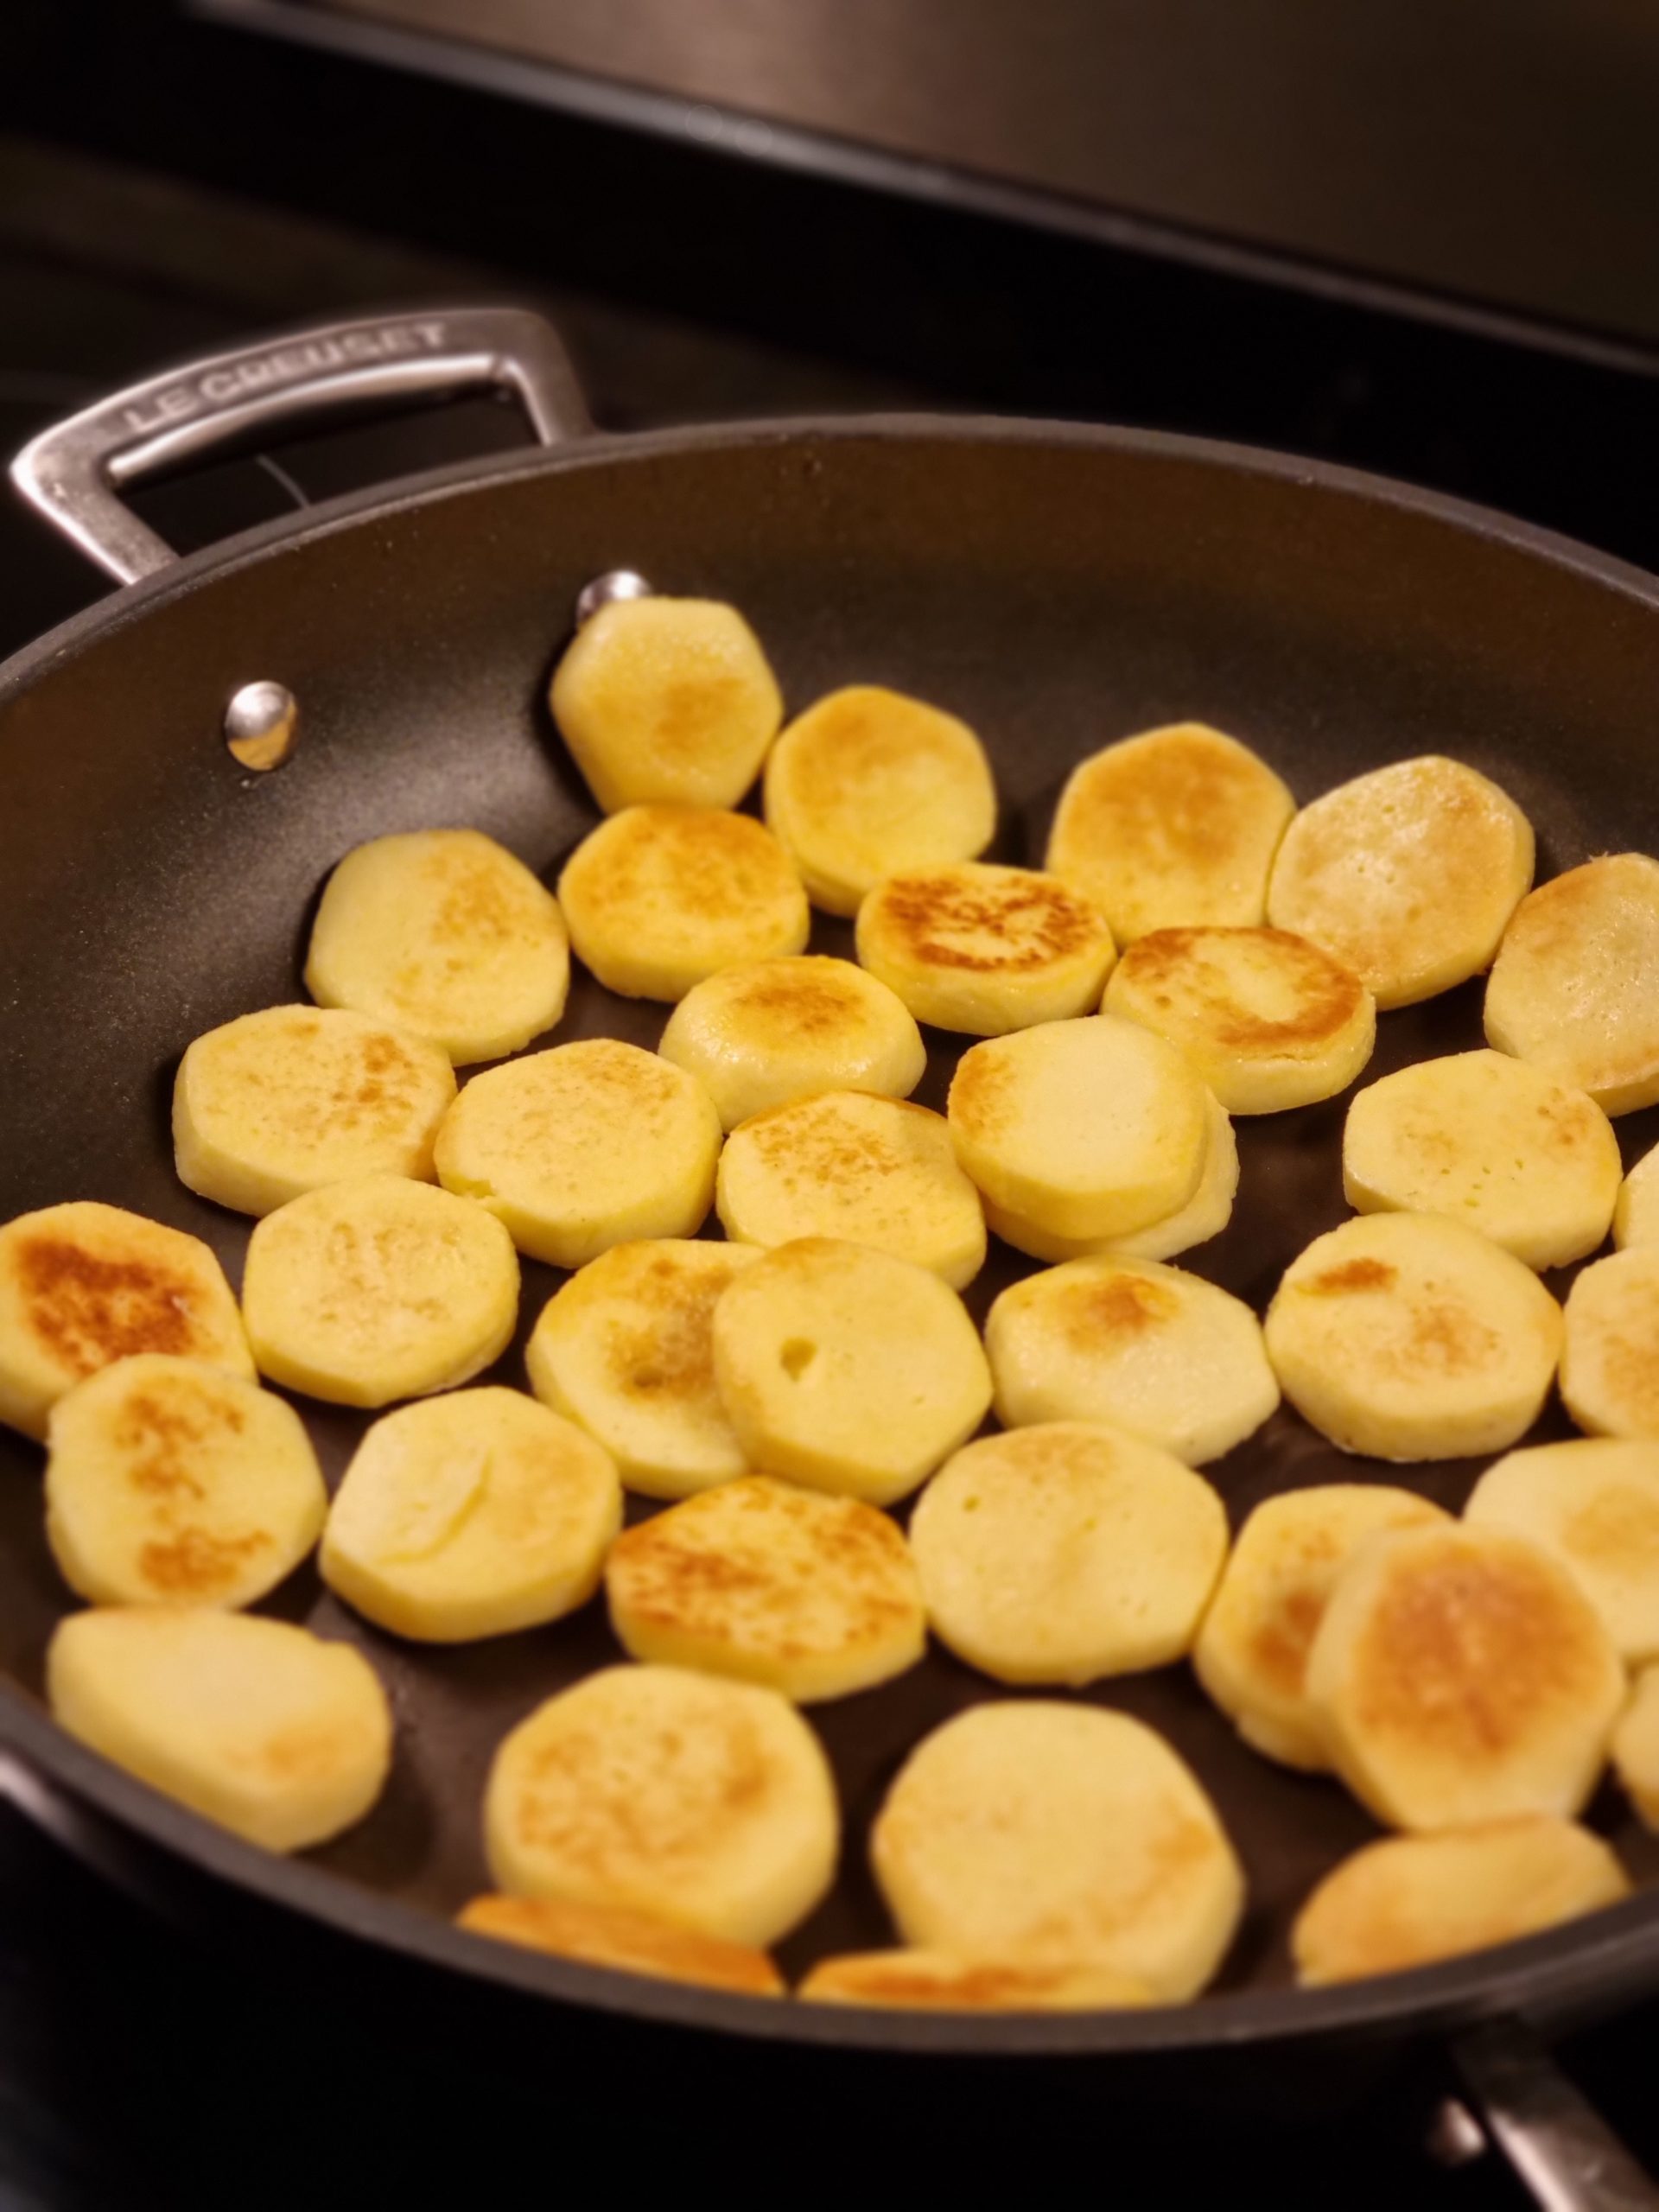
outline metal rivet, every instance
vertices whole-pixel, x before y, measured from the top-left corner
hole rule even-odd
[[[590,582],[579,594],[575,603],[575,621],[578,631],[605,606],[621,601],[643,599],[652,595],[652,585],[637,572],[621,569],[601,575]]]
[[[1427,2148],[1431,2158],[1442,2167],[1455,2170],[1482,2156],[1487,2149],[1486,2137],[1471,2113],[1460,2101],[1449,2097],[1443,2100],[1434,2113],[1427,2133]]]
[[[283,683],[269,681],[257,681],[242,686],[231,699],[224,717],[224,735],[228,750],[241,766],[258,773],[280,767],[291,755],[298,738],[298,707],[295,696]]]

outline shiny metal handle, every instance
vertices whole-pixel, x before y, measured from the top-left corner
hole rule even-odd
[[[1470,2033],[1453,2045],[1453,2056],[1479,2121],[1541,2212],[1659,2212],[1659,2189],[1544,2049],[1523,2026],[1506,2022]]]
[[[176,554],[122,502],[120,488],[166,467],[315,415],[371,404],[444,396],[477,386],[497,386],[518,397],[539,441],[551,444],[589,428],[587,409],[563,347],[551,327],[533,313],[519,309],[463,308],[304,328],[189,365],[126,389],[38,434],[16,457],[10,470],[14,486],[51,524],[119,582],[132,582],[173,563]]]

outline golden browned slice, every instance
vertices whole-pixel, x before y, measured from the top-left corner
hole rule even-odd
[[[1343,1450],[1400,1462],[1496,1452],[1515,1444],[1542,1409],[1561,1350],[1562,1311],[1529,1268],[1477,1230],[1436,1214],[1385,1213],[1356,1217],[1313,1241],[1286,1272],[1265,1320],[1265,1344],[1285,1395],[1315,1427]]]
[[[51,1408],[74,1384],[114,1361],[141,1353],[169,1353],[250,1377],[255,1370],[236,1301],[213,1251],[197,1238],[124,1210],[92,1201],[72,1201],[19,1216],[0,1228],[0,1421],[43,1440]]]
[[[674,1001],[721,968],[803,952],[810,923],[806,895],[793,865],[768,829],[748,816],[708,807],[638,805],[614,815],[589,833],[567,861],[559,880],[559,895],[575,951],[601,983],[624,995]]]
[[[734,807],[753,780],[782,720],[783,699],[759,641],[735,608],[718,601],[653,595],[604,605],[582,626],[559,660],[550,689],[550,705],[562,734],[601,809],[608,813],[637,804],[671,802],[719,807]]]
[[[1112,1254],[1162,1262],[1220,1234],[1230,1220],[1241,1174],[1236,1135],[1230,1119],[1211,1094],[1206,1094],[1204,1163],[1197,1189],[1183,1206],[1145,1228],[1111,1237],[1076,1239],[1056,1236],[982,1196],[987,1227],[1005,1242],[1029,1255],[1054,1263]]]
[[[1330,1763],[1319,1719],[1306,1693],[1308,1654],[1338,1580],[1361,1543],[1384,1531],[1446,1521],[1441,1508],[1408,1491],[1383,1484],[1322,1484],[1269,1497],[1252,1511],[1240,1531],[1198,1633],[1192,1656],[1202,1687],[1255,1750],[1287,1765],[1322,1771]]]
[[[173,1094],[173,1130],[177,1172],[188,1189],[238,1211],[261,1216],[311,1188],[365,1174],[390,1172],[431,1181],[433,1141],[439,1122],[456,1094],[453,1066],[440,1046],[346,1010],[295,1006],[268,1008],[230,1022],[195,1039],[183,1054]]]
[[[1396,1972],[1497,1945],[1560,1924],[1627,1896],[1631,1885],[1612,1852],[1600,1839],[1571,1821],[1534,1815],[1428,1835],[1394,1837],[1366,1847],[1344,1861],[1314,1891],[1298,1916],[1291,1940],[1300,1981],[1306,1987]]]
[[[660,1239],[619,1244],[578,1271],[545,1305],[526,1345],[525,1363],[531,1389],[546,1405],[586,1428],[613,1455],[626,1486],[651,1497],[680,1498],[743,1473],[749,1463],[720,1398],[714,1367],[711,1320],[717,1299],[739,1272],[761,1257],[759,1247],[688,1239]]]
[[[1122,740],[1084,761],[1072,773],[1061,797],[1049,841],[1046,866],[1104,911],[1119,945],[1163,927],[1214,925],[1249,926],[1261,924],[1273,856],[1294,810],[1294,799],[1279,777],[1240,741],[1203,724],[1187,721]]]
[[[1577,1425],[1596,1435],[1659,1440],[1659,1247],[1636,1246],[1585,1267],[1574,1281],[1567,1301],[1560,1380],[1562,1399]]]
[[[764,1948],[787,1933],[817,1904],[831,1883],[839,1845],[839,1815],[832,1776],[816,1737],[788,1700],[768,1688],[664,1666],[618,1666],[592,1675],[541,1705],[500,1744],[492,1767],[485,1802],[485,1842],[492,1873],[500,1889],[513,1895],[630,1909],[728,1942]]]
[[[984,1261],[987,1230],[979,1195],[957,1159],[944,1117],[910,1103],[853,1092],[835,1092],[795,1101],[752,1117],[732,1132],[720,1156],[716,1189],[718,1217],[730,1239],[771,1247],[805,1237],[826,1237],[866,1244],[930,1268],[958,1291],[975,1277]]]
[[[1140,1023],[1180,1049],[1229,1113],[1262,1114],[1302,1106],[1333,1096],[1355,1079],[1371,1056],[1376,1037],[1376,1003],[1353,969],[1306,938],[1276,928],[1160,928],[1130,944],[1108,981],[1103,1010]]]
[[[1622,1115],[1659,1102],[1659,995],[1653,980],[1659,969],[1659,860],[1628,852],[1596,858],[1541,885],[1521,903],[1505,932],[1486,990],[1484,1020],[1488,1042],[1587,1092],[1610,1116]]]
[[[80,1597],[93,1604],[241,1606],[252,1603],[285,1578],[317,1542],[327,1503],[321,1473],[303,1424],[289,1405],[248,1380],[168,1354],[138,1354],[102,1369],[58,1401],[49,1418],[46,1493],[48,1540],[65,1579]]]
[[[977,1427],[991,1402],[991,1376],[978,1335],[959,1297],[933,1271],[874,1248],[831,1239],[807,1237],[778,1247],[737,1276],[721,1294],[712,1318],[715,1371],[722,1402],[750,1465],[812,1486],[885,1506],[908,1494]]]
[[[996,825],[996,798],[991,770],[977,736],[957,717],[880,685],[859,685],[832,692],[801,715],[783,732],[767,760],[765,789],[766,818],[798,868],[813,902],[830,913],[852,916],[867,891],[892,874],[976,857],[990,841]]]
[[[433,830],[385,836],[348,851],[328,880],[313,929],[305,972],[306,987],[321,1007],[345,1007],[434,1042],[456,1064],[469,1064],[514,1052],[556,1025],[563,1009],[569,982],[569,941],[556,901],[529,868],[495,841],[474,830]]]
[[[796,1994],[807,2001],[897,2009],[967,2012],[1093,2011],[1148,2005],[1154,1999],[1143,1982],[1098,1966],[961,1959],[944,1951],[900,1948],[836,1956],[820,1961],[802,1981]]]
[[[1625,1690],[1624,1670],[1599,1614],[1569,1570],[1542,1548],[1505,1530],[1452,1523],[1377,1535],[1348,1562],[1330,1599],[1308,1661],[1305,1683],[1336,1771],[1378,1820],[1408,1830],[1435,1830],[1529,1814],[1573,1815],[1582,1808],[1600,1773]]]
[[[925,1644],[925,1621],[918,1578],[903,1535],[887,1516],[854,1498],[823,1496],[766,1476],[748,1476],[690,1499],[626,1532],[613,1546],[604,1573],[611,1618],[619,1638],[632,1657],[765,1683],[799,1704],[842,1697],[891,1679],[920,1661]]]
[[[1615,1729],[1611,1746],[1612,1764],[1619,1782],[1646,1828],[1659,1833],[1659,1666],[1649,1666],[1640,1674],[1628,1704]]]
[[[906,1945],[1012,1964],[1105,1968],[1145,1987],[1155,2000],[1179,2001],[1195,1995],[1214,1974],[1232,1938],[1243,1903],[1243,1875],[1214,1808],[1188,1768],[1160,1735],[1127,1715],[1076,1703],[1014,1701],[976,1706],[925,1738],[900,1770],[871,1832],[874,1873]]]
[[[693,988],[671,1014],[658,1047],[663,1057],[699,1078],[709,1090],[725,1128],[795,1099],[845,1089],[906,1098],[924,1074],[927,1055],[914,1018],[891,988],[849,961],[801,955],[721,969]]]
[[[1057,878],[1027,869],[964,861],[892,876],[871,890],[859,908],[855,938],[860,962],[895,992],[918,1021],[984,1038],[1092,1011],[1116,952],[1104,916]]]
[[[1583,1438],[1511,1452],[1485,1471],[1465,1503],[1465,1518],[1473,1525],[1507,1528],[1554,1553],[1572,1570],[1594,1604],[1622,1656],[1632,1663],[1659,1658],[1659,1441]]]
[[[474,1898],[457,1916],[457,1926],[478,1934],[584,1964],[678,1982],[766,1997],[784,1995],[786,1986],[771,1958],[762,1950],[711,1937],[625,1908],[487,1894]]]
[[[1496,784],[1460,761],[1432,754],[1390,764],[1351,780],[1304,808],[1287,829],[1274,862],[1268,900],[1268,919],[1321,945],[1357,973],[1383,1009],[1410,1004],[1445,991],[1491,965],[1510,917],[1531,884],[1535,857],[1534,831],[1520,809]]]

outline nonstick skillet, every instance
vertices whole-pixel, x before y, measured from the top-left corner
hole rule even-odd
[[[961,714],[984,735],[1004,801],[997,855],[1039,861],[1052,802],[1072,762],[1116,736],[1186,716],[1218,722],[1257,748],[1306,799],[1366,766],[1427,750],[1451,752],[1501,781],[1537,825],[1542,875],[1609,848],[1659,849],[1659,582],[1576,545],[1432,494],[1284,457],[1130,430],[925,417],[781,423],[624,437],[594,436],[553,334],[526,314],[470,309],[312,330],[173,372],[41,434],[13,469],[22,493],[126,587],[0,668],[0,1217],[72,1196],[124,1204],[203,1236],[238,1281],[249,1224],[192,1197],[172,1174],[167,1106],[176,1058],[193,1035],[240,1012],[300,996],[299,958],[318,887],[339,855],[366,836],[423,824],[474,823],[549,873],[594,817],[546,715],[545,681],[585,586],[625,569],[667,590],[733,600],[764,639],[793,709],[845,681],[895,684]],[[1629,1903],[1544,1936],[1424,1971],[1315,1993],[1291,1987],[1286,1937],[1296,1905],[1323,1872],[1374,1831],[1342,1791],[1248,1752],[1179,1667],[1088,1692],[1165,1731],[1212,1791],[1249,1871],[1251,1906],[1217,1990],[1181,2010],[1024,2018],[937,2018],[768,2003],[584,1969],[455,1932],[448,1916],[485,1883],[477,1809],[493,1746],[539,1700],[617,1654],[597,1605],[550,1629],[456,1649],[402,1645],[339,1608],[307,1567],[268,1608],[362,1644],[392,1692],[401,1729],[394,1780],[371,1820],[327,1848],[289,1862],[248,1848],[91,1756],[54,1729],[40,1702],[44,1644],[69,1602],[43,1542],[38,1449],[0,1431],[0,1743],[16,1793],[49,1804],[118,1866],[166,1869],[170,1891],[249,1896],[410,1967],[426,1999],[474,2003],[486,1984],[613,2030],[722,2039],[733,2066],[787,2048],[807,2069],[861,2053],[889,2068],[998,2057],[1092,2064],[1100,2087],[1294,2079],[1312,2053],[1365,2055],[1452,2037],[1490,2112],[1570,2190],[1554,2203],[1656,2202],[1534,2063],[1514,2022],[1549,2032],[1659,1991],[1659,1851],[1610,1788],[1592,1810],[1643,1889]],[[137,476],[329,409],[385,404],[484,383],[518,397],[543,447],[315,509],[180,562],[120,501]],[[890,1938],[864,1864],[867,1825],[902,1756],[931,1726],[995,1688],[937,1650],[906,1678],[811,1713],[837,1770],[849,1835],[840,1885],[782,1953],[785,1966]],[[1291,1256],[1340,1217],[1340,1102],[1239,1125],[1243,1186],[1232,1226],[1186,1262],[1262,1307]],[[1275,1489],[1395,1472],[1344,1460],[1286,1410],[1211,1472],[1236,1520]],[[1479,1041],[1479,984],[1384,1019],[1373,1073]],[[666,1010],[616,999],[579,975],[559,1038],[608,1032],[654,1046]],[[333,1480],[364,1417],[308,1402],[304,1411]],[[1474,1462],[1411,1470],[1406,1478],[1456,1508],[1480,1469]],[[1029,1265],[994,1245],[973,1311]],[[956,1045],[933,1036],[923,1101],[941,1106]],[[1619,1123],[1628,1158],[1659,1137],[1659,1115]],[[558,1278],[525,1264],[525,1328]],[[849,952],[849,926],[817,919],[814,949]],[[521,1385],[520,1338],[498,1375]]]

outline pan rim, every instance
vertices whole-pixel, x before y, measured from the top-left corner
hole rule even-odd
[[[211,1878],[374,1948],[524,1993],[670,2028],[713,2030],[749,2041],[941,2057],[1198,2055],[1231,2046],[1442,2032],[1502,2015],[1567,2013],[1621,2000],[1659,1984],[1659,1891],[1649,1891],[1541,1935],[1406,1973],[1327,1988],[1242,1991],[1173,2007],[1115,2012],[980,2015],[893,2012],[756,1999],[580,1965],[476,1936],[397,1900],[359,1888],[318,1865],[266,1853],[156,1792],[74,1741],[17,1684],[0,1680],[0,1745],[77,1802]],[[878,442],[1067,446],[1171,459],[1403,510],[1572,572],[1659,613],[1659,578],[1572,538],[1479,505],[1383,476],[1268,449],[1165,432],[1013,416],[888,414],[769,419],[645,432],[594,433],[556,446],[453,465],[310,506],[210,547],[95,602],[0,664],[0,708],[22,696],[57,663],[218,577],[301,552],[313,540],[525,478],[718,449]]]

